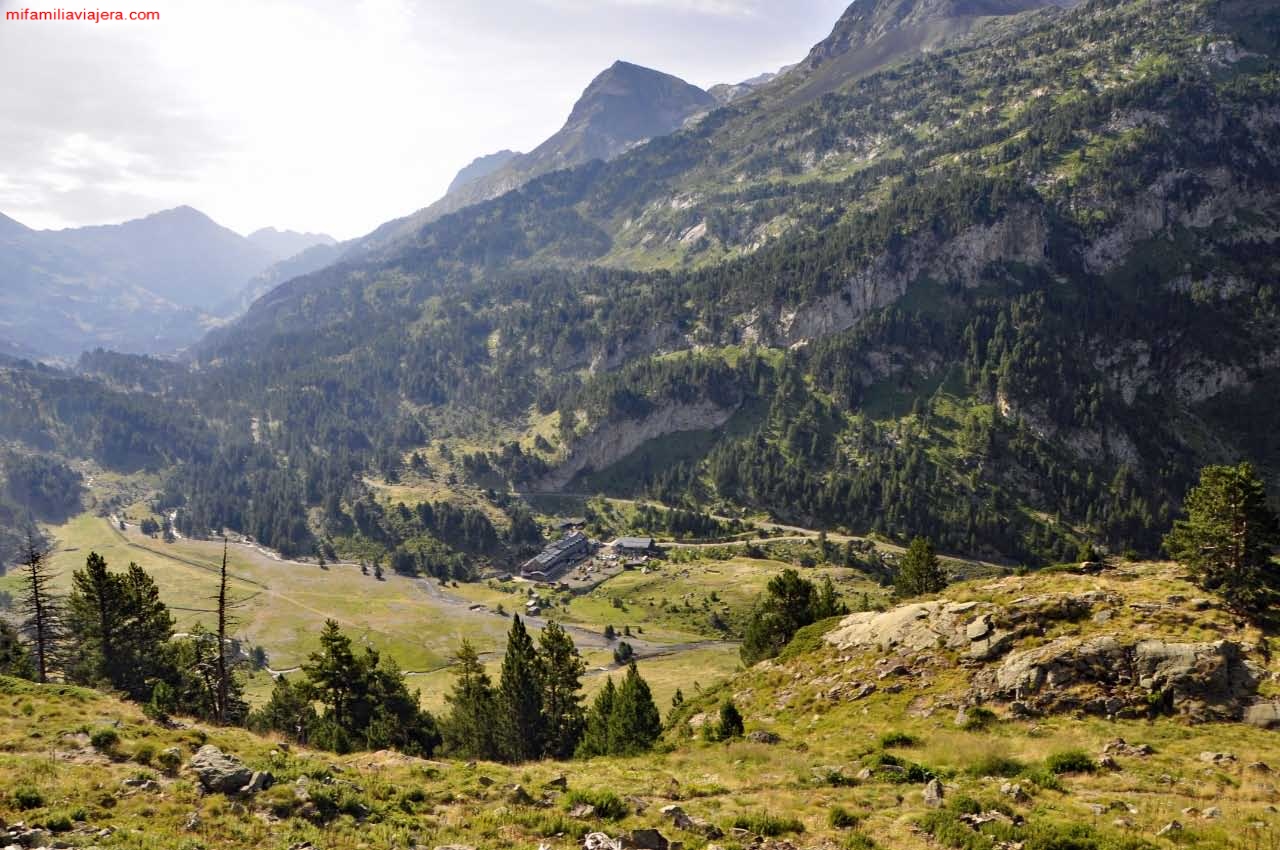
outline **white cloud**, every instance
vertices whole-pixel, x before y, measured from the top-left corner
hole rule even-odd
[[[112,0],[111,7],[160,10],[159,23],[0,23],[0,211],[33,226],[69,226],[120,220],[187,203],[242,232],[268,225],[354,236],[435,200],[461,165],[504,146],[527,150],[558,127],[588,80],[618,57],[656,67],[703,85],[740,79],[798,58],[829,29],[842,5],[838,0],[798,0],[785,6],[754,0],[487,0],[154,0]],[[17,6],[15,0],[0,0],[0,11]]]

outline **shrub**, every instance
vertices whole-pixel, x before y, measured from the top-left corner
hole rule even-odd
[[[846,836],[842,844],[843,850],[874,850],[877,846],[873,840],[863,832],[853,832]]]
[[[133,760],[138,763],[144,765],[150,765],[156,756],[156,749],[154,745],[148,742],[144,742],[135,747],[132,756]]]
[[[1008,778],[1017,776],[1025,770],[1025,765],[1017,760],[1006,756],[994,754],[984,754],[964,771],[969,775],[975,777],[999,777]]]
[[[738,815],[731,823],[732,828],[739,829],[744,829],[754,834],[766,837],[775,837],[790,833],[804,833],[804,825],[798,819],[778,817],[767,813],[750,813]]]
[[[94,730],[90,735],[90,742],[93,747],[98,750],[105,753],[111,753],[116,749],[120,741],[119,735],[114,728],[107,727],[103,727]]]
[[[966,718],[961,728],[966,731],[981,731],[986,729],[998,722],[999,718],[992,710],[982,707],[974,707],[966,711]]]
[[[1021,775],[1037,787],[1045,790],[1064,791],[1065,789],[1057,775],[1045,767],[1030,768]]]
[[[158,766],[167,774],[173,775],[177,773],[182,763],[182,758],[180,752],[175,748],[169,748],[160,752],[156,758]]]
[[[867,761],[867,765],[876,775],[880,780],[900,784],[918,784],[927,782],[936,777],[936,772],[931,769],[884,752],[873,754]]]
[[[72,818],[63,812],[48,816],[44,821],[44,827],[51,832],[56,833],[69,832],[73,826]]]
[[[917,747],[920,743],[919,739],[907,733],[900,731],[891,731],[882,735],[879,740],[879,746],[884,749],[899,747],[901,748]]]
[[[1094,773],[1097,768],[1096,762],[1089,754],[1081,750],[1068,750],[1052,754],[1045,760],[1045,768],[1051,773],[1055,775],[1074,773]]]
[[[41,793],[33,787],[28,785],[23,785],[16,788],[10,793],[14,804],[19,810],[26,810],[38,808],[44,806],[44,799]]]
[[[575,789],[567,793],[564,798],[565,809],[570,809],[583,804],[594,807],[596,817],[611,820],[621,820],[629,814],[629,810],[625,802],[612,791],[588,791]]]
[[[862,821],[862,817],[840,806],[833,806],[829,811],[828,820],[831,827],[837,829],[849,829],[856,828]]]

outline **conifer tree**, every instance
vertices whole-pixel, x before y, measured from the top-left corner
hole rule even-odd
[[[609,718],[608,731],[609,754],[630,755],[648,751],[662,732],[661,718],[648,685],[638,672],[634,662],[628,666],[627,674],[618,690]]]
[[[1186,519],[1176,521],[1172,530],[1165,538],[1164,545],[1169,554],[1192,571],[1202,588],[1220,593],[1231,608],[1243,614],[1257,615],[1266,611],[1280,588],[1280,570],[1272,559],[1273,550],[1280,542],[1280,521],[1267,503],[1265,489],[1251,464],[1242,463],[1236,466],[1209,466],[1202,471],[1200,480],[1185,499]]]
[[[6,621],[0,619],[0,675],[5,675],[28,679],[33,678],[35,674],[35,669],[30,656],[17,631]]]
[[[722,741],[740,737],[745,733],[743,717],[733,701],[729,699],[722,704],[719,714],[719,721],[717,727],[717,738]]]
[[[617,696],[617,689],[611,676],[603,687],[597,694],[588,712],[584,732],[575,753],[577,758],[591,758],[609,754],[609,724]]]
[[[23,616],[21,629],[30,643],[35,666],[36,682],[45,683],[57,665],[64,634],[63,608],[61,600],[52,593],[52,586],[57,577],[48,566],[47,550],[43,549],[29,532],[24,548],[20,569],[23,592],[20,601],[20,611]]]
[[[441,732],[446,750],[456,758],[492,760],[499,757],[494,727],[496,716],[496,697],[489,677],[473,645],[464,638],[455,659],[453,688],[446,698],[451,710],[441,721]]]
[[[585,722],[585,714],[581,699],[581,679],[586,667],[572,639],[558,622],[550,621],[540,635],[539,672],[542,684],[542,704],[546,735],[543,754],[557,760],[572,757],[582,735]]]
[[[169,641],[172,635],[173,621],[152,578],[139,566],[132,563],[124,574],[111,573],[105,560],[94,551],[86,558],[86,567],[73,573],[73,589],[68,601],[67,628],[77,647],[76,662],[68,666],[67,677],[73,681],[94,685],[105,685],[122,691],[136,701],[147,701],[151,696],[156,680],[174,676]]]
[[[294,742],[306,744],[318,718],[309,689],[304,681],[295,684],[284,675],[280,675],[275,682],[270,699],[262,708],[254,712],[250,718],[250,727],[258,731],[278,731]]]
[[[533,642],[519,616],[515,614],[509,635],[499,683],[497,725],[499,746],[504,757],[511,762],[521,762],[538,758],[542,755],[545,736],[539,663]]]
[[[895,578],[895,591],[898,596],[903,598],[939,592],[947,586],[948,580],[930,541],[922,537],[916,537],[912,541],[907,551],[901,559]]]

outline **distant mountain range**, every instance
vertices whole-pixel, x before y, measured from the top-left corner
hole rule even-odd
[[[194,209],[184,206],[120,224],[38,232],[0,214],[0,337],[19,352],[67,359],[98,346],[133,353],[169,353],[189,345],[221,320],[233,316],[251,279],[310,246],[333,246],[331,236],[264,229],[244,238]]]

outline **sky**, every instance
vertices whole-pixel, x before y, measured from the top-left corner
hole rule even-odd
[[[528,151],[560,127],[578,96],[595,75],[619,59],[669,72],[700,86],[742,80],[796,61],[829,32],[849,0],[99,0],[0,0],[0,11],[159,11],[159,22],[0,21],[0,212],[33,228],[57,228],[119,222],[185,204],[244,234],[268,226],[353,238],[436,200],[458,170],[477,156],[505,148]]]

